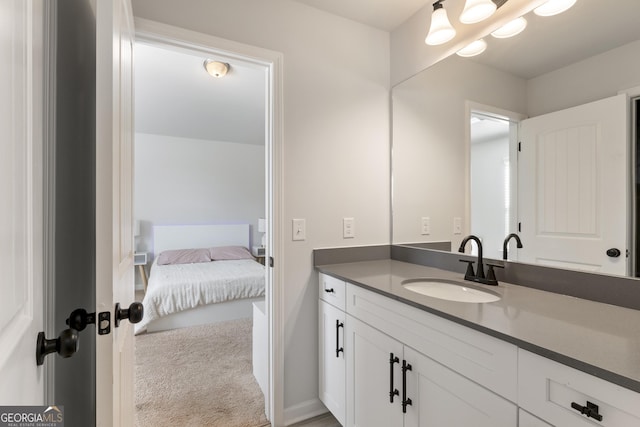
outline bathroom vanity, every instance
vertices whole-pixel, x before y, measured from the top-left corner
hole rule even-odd
[[[501,282],[486,288],[500,300],[484,303],[451,301],[421,294],[403,284],[419,278],[464,282],[461,273],[389,259],[317,266],[319,273],[320,398],[343,426],[481,426],[491,427],[592,426],[596,425],[628,427],[640,425],[640,311]]]

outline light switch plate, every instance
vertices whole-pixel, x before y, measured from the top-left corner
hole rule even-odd
[[[462,234],[462,221],[461,217],[454,217],[453,220],[453,234],[459,235]]]
[[[422,217],[421,222],[421,234],[424,235],[429,235],[430,233],[430,217]]]
[[[306,223],[305,219],[292,219],[292,241],[302,241],[306,239]]]
[[[354,238],[355,236],[355,223],[354,218],[343,218],[343,238]]]

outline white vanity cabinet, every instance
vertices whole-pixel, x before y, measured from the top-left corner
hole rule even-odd
[[[517,427],[517,409],[516,405],[490,391],[444,365],[421,353],[397,339],[402,333],[396,329],[399,321],[394,309],[402,310],[400,303],[358,288],[351,289],[348,283],[347,295],[346,348],[350,351],[346,354],[347,427],[390,427],[466,426],[483,427]],[[386,333],[352,316],[350,310],[355,304],[364,304],[371,310],[376,304],[376,300],[386,307],[379,315],[387,315],[388,325]],[[515,374],[511,377],[515,385]],[[405,305],[404,311],[411,308]]]
[[[640,426],[640,393],[629,390],[588,374],[524,350],[519,349],[519,406],[553,426],[591,427],[599,425],[609,427],[623,427]]]
[[[345,299],[345,283],[329,276],[320,274],[319,298],[319,398],[341,424],[345,425],[346,414],[345,385],[345,347],[344,343],[346,315],[344,311]]]
[[[464,377],[361,321],[347,316],[347,345],[350,350],[347,360],[347,427],[402,427],[455,426],[492,427],[515,427],[517,423],[517,410],[516,406]]]

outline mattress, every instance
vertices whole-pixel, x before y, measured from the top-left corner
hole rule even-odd
[[[219,303],[233,300],[265,296],[265,271],[264,266],[253,260],[247,259],[185,264],[159,265],[154,262],[151,271],[147,291],[143,299],[144,313],[142,321],[135,325],[135,334],[143,332],[149,323],[161,317],[205,305]]]

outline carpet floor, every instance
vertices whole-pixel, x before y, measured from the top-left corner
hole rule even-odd
[[[269,425],[264,413],[264,397],[252,373],[251,328],[251,318],[141,335],[135,337],[136,417],[136,427],[184,426],[189,427],[259,427]]]

